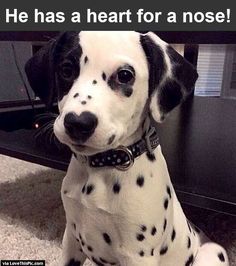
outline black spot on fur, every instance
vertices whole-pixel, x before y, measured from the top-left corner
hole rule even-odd
[[[151,249],[151,256],[154,256],[154,249]]]
[[[168,250],[168,246],[163,246],[165,247],[162,247],[160,251],[160,255],[162,255],[166,254]]]
[[[91,252],[93,252],[93,248],[91,246],[87,246],[87,249]]]
[[[190,237],[188,237],[188,241],[187,246],[188,250],[191,246],[191,241]]]
[[[110,245],[111,245],[112,242],[110,237],[107,233],[103,233],[103,237],[105,242]]]
[[[76,98],[79,96],[79,93],[75,93],[73,97]]]
[[[83,252],[82,248],[78,249],[81,251],[79,252]]]
[[[88,102],[85,101],[82,101],[81,104],[84,105]]]
[[[97,81],[95,80],[94,79],[92,83],[93,85],[97,84]]]
[[[165,217],[163,227],[163,232],[165,232],[167,225],[167,219]]]
[[[80,266],[81,264],[81,262],[80,261],[76,261],[73,259],[71,259],[68,264],[65,265],[68,266]]]
[[[164,201],[164,206],[165,210],[167,210],[169,202],[170,201],[166,198]]]
[[[121,187],[119,183],[118,182],[114,184],[113,187],[113,191],[116,195],[117,194],[120,192]]]
[[[171,190],[169,186],[168,185],[166,189],[170,199],[171,199],[172,195],[171,194]]]
[[[172,242],[173,242],[176,236],[176,232],[175,229],[173,229],[171,237]]]
[[[94,257],[92,255],[92,261],[98,266],[104,266],[104,264],[99,261]]]
[[[144,251],[142,249],[139,253],[139,254],[142,258],[144,255]]]
[[[194,257],[192,254],[188,259],[185,264],[185,266],[189,266],[192,265]]]
[[[155,226],[153,226],[151,230],[151,235],[155,236],[154,235],[156,234],[157,230]]]
[[[88,99],[92,99],[92,96],[90,95],[87,96]]]
[[[86,194],[89,195],[94,189],[94,185],[91,184],[87,186]]]
[[[136,181],[137,185],[140,187],[142,187],[144,184],[144,177],[141,175],[139,175]]]
[[[149,152],[146,152],[146,155],[149,161],[154,162],[156,159],[154,154]]]
[[[63,194],[67,194],[68,192],[69,191],[65,190],[64,189]]]
[[[222,252],[220,252],[219,254],[218,252],[218,257],[221,262],[225,262],[225,258]]]
[[[107,143],[109,146],[114,140],[116,135],[114,134],[110,136]]]
[[[74,157],[77,158],[77,154],[73,152]]]
[[[102,78],[105,82],[106,80],[106,75],[103,71],[102,76]]]
[[[147,227],[144,225],[141,225],[141,229],[143,233],[144,232],[147,230]]]
[[[85,56],[84,61],[85,65],[88,61],[88,57],[86,56]]]
[[[146,237],[142,234],[137,234],[136,237],[138,241],[143,241],[145,238]]]

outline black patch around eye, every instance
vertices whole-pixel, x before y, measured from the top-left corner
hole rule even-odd
[[[82,53],[82,49],[79,43],[79,37],[78,32],[66,32],[61,35],[58,42],[54,52],[55,76],[55,80],[57,92],[57,96],[59,101],[63,98],[64,95],[68,94],[68,93],[72,86],[75,79],[79,77],[80,73],[80,60]],[[71,78],[67,79],[63,78],[64,77],[60,75],[60,67],[63,63],[64,62],[69,62],[73,69],[73,75]]]
[[[167,113],[170,111],[179,104],[183,98],[183,94],[181,90],[181,86],[176,81],[172,80],[167,80],[163,86],[163,87],[160,88],[159,95],[159,100],[160,110],[165,113]]]
[[[123,94],[127,97],[130,97],[132,94],[133,93],[133,89],[130,87],[124,87],[122,90]]]
[[[112,74],[108,80],[108,84],[111,89],[117,91],[119,91],[120,90],[124,96],[129,97],[133,94],[133,90],[132,85],[134,84],[135,80],[135,71],[133,67],[129,65],[124,65],[124,66],[117,69],[117,71]],[[127,83],[125,83],[125,77],[123,77],[124,79],[122,83],[120,79],[119,81],[118,73],[123,70],[126,71],[126,70],[129,71],[132,76],[132,78],[129,77],[127,80]]]

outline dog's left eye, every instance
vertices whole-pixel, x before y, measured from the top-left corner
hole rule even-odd
[[[74,74],[74,69],[72,64],[70,63],[65,63],[60,66],[60,71],[59,71],[61,76],[65,79],[69,79],[73,78]]]
[[[123,69],[119,70],[117,74],[117,78],[118,82],[122,84],[126,84],[132,82],[134,79],[134,74],[131,70],[127,69]]]

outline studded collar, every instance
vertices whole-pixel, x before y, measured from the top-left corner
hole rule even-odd
[[[118,148],[95,154],[96,155],[88,156],[87,158],[89,165],[93,168],[110,167],[114,167],[119,170],[124,171],[128,170],[133,164],[135,159],[141,155],[146,152],[152,154],[154,149],[159,145],[159,139],[156,130],[154,126],[150,126],[149,128],[141,139],[135,143],[127,147],[123,146],[119,146]]]

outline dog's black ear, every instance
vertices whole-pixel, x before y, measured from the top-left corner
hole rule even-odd
[[[25,70],[29,83],[31,87],[35,93],[35,95],[39,97],[49,108],[52,103],[55,95],[55,85],[54,62],[54,52],[57,40],[52,40],[49,42],[37,52],[27,61],[25,66]]]
[[[150,111],[154,119],[158,122],[162,122],[167,114],[184,100],[192,91],[198,76],[196,69],[192,65],[170,46],[153,33],[150,32],[146,34],[140,35],[140,41],[146,56],[149,69],[149,96],[151,97],[150,106]]]
[[[25,71],[31,87],[37,96],[45,103],[49,109],[57,95],[56,87],[55,74],[56,69],[55,68],[56,64],[60,59],[61,54],[65,51],[69,50],[73,45],[76,41],[78,44],[78,36],[79,32],[70,31],[61,33],[58,37],[50,41],[30,58],[26,63],[25,67]]]

